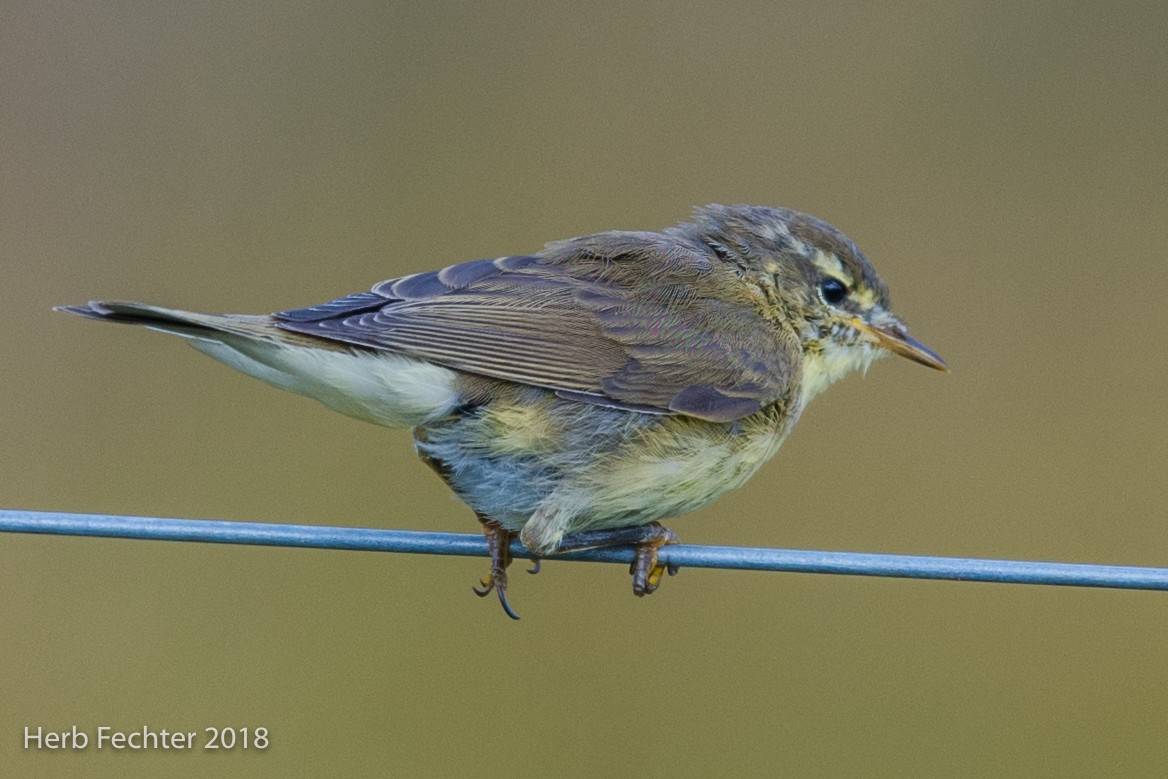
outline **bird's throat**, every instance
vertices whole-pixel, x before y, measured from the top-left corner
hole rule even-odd
[[[856,370],[866,371],[873,360],[887,354],[886,350],[875,348],[867,343],[841,344],[827,338],[817,342],[804,352],[803,371],[800,393],[802,407],[833,383],[847,374]]]

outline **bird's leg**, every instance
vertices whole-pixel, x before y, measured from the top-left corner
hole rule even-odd
[[[660,563],[658,554],[661,547],[668,544],[678,544],[679,540],[676,534],[656,523],[652,523],[650,527],[656,530],[656,534],[636,544],[636,555],[629,569],[633,579],[633,590],[635,595],[639,597],[655,592],[659,586],[663,576],[667,573],[671,576],[678,574],[679,568],[676,564],[664,565]]]
[[[557,547],[557,552],[562,552],[612,546],[635,545],[636,555],[630,567],[630,573],[633,578],[633,593],[638,596],[650,594],[656,590],[665,574],[674,575],[679,571],[676,565],[664,565],[658,562],[659,549],[664,545],[680,543],[677,535],[656,522],[638,526],[579,532],[565,536]]]
[[[472,588],[476,595],[483,597],[495,589],[501,605],[506,614],[517,621],[519,617],[510,606],[506,594],[508,579],[506,569],[511,563],[510,544],[517,534],[505,528],[495,521],[479,515],[491,559],[490,572],[480,580],[480,584]]]

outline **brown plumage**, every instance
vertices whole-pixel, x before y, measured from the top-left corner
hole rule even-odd
[[[641,550],[633,587],[640,594],[653,591],[664,569],[656,563],[656,547],[673,539],[655,520],[697,508],[745,481],[778,448],[808,400],[838,378],[888,350],[943,370],[941,358],[913,339],[890,310],[887,289],[852,241],[828,224],[796,211],[748,206],[709,206],[695,211],[695,220],[660,232],[605,232],[553,243],[537,254],[468,262],[378,283],[370,291],[268,316],[205,315],[134,303],[98,303],[62,309],[87,317],[140,324],[186,337],[197,349],[267,382],[314,398],[337,410],[381,425],[414,427],[420,454],[481,517],[494,553],[492,571],[482,584],[505,600],[507,544],[516,533],[539,556],[585,545],[636,541]]]

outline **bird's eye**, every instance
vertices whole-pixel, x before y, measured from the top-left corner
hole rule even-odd
[[[826,278],[821,282],[819,287],[821,296],[824,301],[830,305],[837,305],[843,302],[846,298],[848,294],[848,290],[845,284],[836,278]]]

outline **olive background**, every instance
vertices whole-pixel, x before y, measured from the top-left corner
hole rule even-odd
[[[835,223],[861,245],[892,289],[895,310],[953,366],[948,376],[890,357],[815,400],[778,456],[744,488],[670,525],[692,543],[1168,566],[1167,414],[1168,10],[1163,3],[565,3],[12,3],[0,10],[0,240],[2,320],[0,508],[478,532],[474,518],[412,453],[409,433],[364,425],[225,369],[170,337],[53,314],[50,306],[111,297],[210,311],[265,312],[316,303],[400,274],[539,248],[549,240],[605,229],[658,229],[684,219],[696,203],[740,202],[797,207]],[[635,599],[620,566],[548,562],[538,578],[515,573],[511,593],[520,623],[469,593],[486,560],[4,534],[0,539],[0,758],[10,776],[560,775],[1027,776],[1156,775],[1168,764],[1168,596],[1162,593],[684,569],[651,598]],[[23,751],[24,726],[63,730],[268,727],[269,749],[139,753]]]

